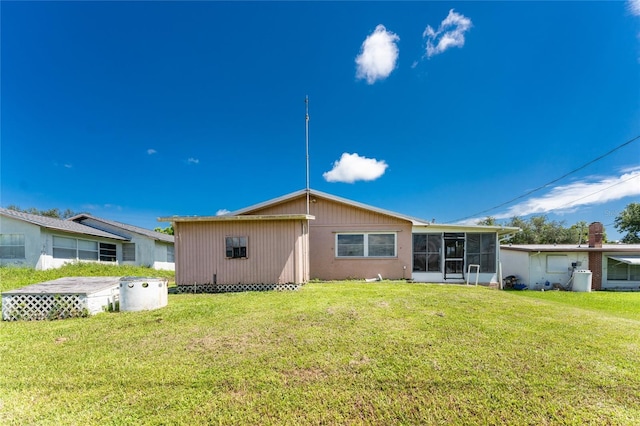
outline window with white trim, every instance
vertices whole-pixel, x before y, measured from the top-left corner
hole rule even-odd
[[[122,258],[123,261],[128,261],[135,262],[136,260],[136,250],[135,243],[123,243],[122,245],[122,249],[123,253]]]
[[[245,236],[230,236],[225,238],[225,257],[231,259],[247,258],[247,246],[248,238]]]
[[[388,232],[384,233],[378,232],[371,232],[369,233],[344,233],[336,234],[336,257],[396,257],[396,233]]]
[[[24,234],[0,234],[0,258],[5,259],[25,259],[25,238]]]
[[[77,259],[77,240],[73,238],[69,238],[56,236],[53,236],[53,242],[52,246],[53,250],[53,258],[64,259]]]
[[[83,260],[98,260],[99,258],[98,242],[94,241],[90,241],[84,240],[79,239],[77,242],[78,246],[78,259]]]
[[[175,249],[173,245],[169,245],[168,247],[167,245],[167,262],[175,262]]]
[[[53,258],[64,259],[95,260],[99,260],[99,242],[94,241],[56,236],[52,237]]]

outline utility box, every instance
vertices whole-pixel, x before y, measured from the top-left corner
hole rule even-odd
[[[572,290],[576,292],[590,292],[592,284],[592,272],[589,270],[576,270],[574,273]]]

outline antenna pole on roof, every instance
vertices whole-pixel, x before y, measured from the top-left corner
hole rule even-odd
[[[305,116],[305,133],[306,155],[306,215],[310,214],[310,206],[309,208],[310,201],[310,188],[309,165],[309,99],[307,95],[305,98],[306,113]]]

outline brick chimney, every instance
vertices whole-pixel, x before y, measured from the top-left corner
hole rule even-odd
[[[603,227],[602,223],[598,222],[594,222],[589,225],[588,237],[589,247],[592,248],[602,248],[603,231]]]

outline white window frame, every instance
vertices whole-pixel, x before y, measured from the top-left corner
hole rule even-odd
[[[99,261],[100,257],[100,242],[93,240],[89,240],[63,236],[53,235],[52,240],[52,256],[56,259],[66,259],[88,261]],[[56,256],[56,251],[61,250],[69,252],[73,251],[73,255],[69,256]],[[60,245],[56,245],[57,239],[59,243],[65,240],[73,243],[68,246]],[[88,252],[96,255],[90,258],[85,257]],[[88,247],[87,243],[89,243],[96,248]],[[80,257],[81,252],[84,254]]]
[[[0,246],[3,250],[0,250],[0,259],[26,259],[25,234],[15,234],[0,234]],[[11,252],[10,255],[4,256],[1,254],[5,252],[5,248],[7,252]],[[14,240],[18,239],[17,244]]]
[[[100,255],[99,242],[91,240],[77,239],[77,256],[79,260],[88,261],[99,261]],[[89,254],[93,257],[85,257]],[[83,255],[81,258],[81,252]]]
[[[77,260],[77,239],[75,238],[52,235],[52,255],[54,259],[70,259]],[[73,251],[74,254],[71,256],[62,256],[56,255],[56,250],[69,251]],[[56,240],[62,241],[67,240],[70,242],[73,242],[73,246],[56,245]]]
[[[136,244],[132,242],[125,242],[127,243],[122,243],[122,261],[125,262],[135,262],[136,260]],[[132,251],[133,256],[132,258],[128,257],[125,257],[125,255],[130,255],[131,253],[131,249]]]
[[[369,231],[365,232],[340,232],[335,234],[335,240],[334,244],[335,250],[335,257],[341,259],[354,259],[363,258],[374,259],[397,258],[397,245],[398,243],[397,232],[387,231]],[[394,240],[393,255],[377,256],[369,255],[369,235],[394,235]],[[345,235],[363,235],[363,256],[357,256],[339,255],[339,237]]]

